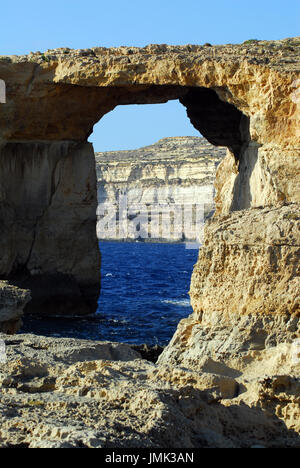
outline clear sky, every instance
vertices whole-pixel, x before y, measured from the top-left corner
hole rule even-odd
[[[85,48],[96,46],[144,46],[150,43],[187,44],[201,44],[208,42],[213,44],[232,43],[240,43],[248,39],[279,39],[300,35],[300,0],[253,0],[249,1],[235,0],[114,0],[110,1],[94,0],[6,0],[1,2],[0,55],[21,54],[60,47]],[[95,126],[94,133],[91,138],[97,151],[134,148],[152,143],[165,136],[190,135],[197,134],[186,117],[184,108],[178,102],[170,102],[162,105],[121,106],[106,116]]]

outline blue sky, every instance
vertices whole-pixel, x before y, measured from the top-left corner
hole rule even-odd
[[[144,46],[151,43],[186,44],[201,44],[208,42],[213,44],[230,43],[239,43],[249,39],[279,39],[300,35],[300,0],[253,0],[246,2],[239,0],[147,0],[108,1],[94,0],[55,0],[47,1],[27,0],[1,2],[0,55],[11,54],[20,54],[60,47],[85,48],[96,46]],[[152,143],[165,136],[188,135],[198,135],[186,118],[184,108],[176,101],[167,104],[142,106],[121,106],[106,116],[95,126],[94,133],[90,140],[94,142],[95,149],[99,151],[134,148]]]

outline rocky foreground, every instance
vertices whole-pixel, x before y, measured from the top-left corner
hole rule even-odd
[[[98,193],[98,224],[97,234],[100,239],[127,240],[137,239],[143,230],[145,234],[144,240],[163,241],[197,240],[197,229],[195,220],[191,219],[191,223],[184,222],[182,207],[186,208],[185,216],[192,212],[193,207],[201,207],[203,219],[211,215],[215,208],[214,198],[215,194],[214,184],[217,167],[226,154],[226,148],[219,148],[212,145],[202,137],[172,137],[163,139],[152,145],[129,151],[119,151],[96,153],[96,162]],[[116,213],[116,224],[110,231],[105,229],[101,221],[107,209]],[[120,204],[123,200],[126,205],[126,229],[124,229],[124,217],[121,213]],[[176,219],[172,223],[172,230],[170,214],[175,212]],[[135,227],[139,224],[139,233]],[[144,216],[141,221],[141,211]]]
[[[126,344],[88,341],[71,339],[38,337],[30,334],[11,337],[0,335],[5,340],[8,362],[0,364],[0,446],[10,448],[24,447],[35,448],[107,448],[154,447],[158,448],[233,447],[300,447],[300,379],[300,359],[296,363],[293,345],[287,343],[257,351],[240,352],[239,357],[244,366],[236,368],[233,360],[231,367],[223,365],[206,356],[197,371],[186,367],[169,365],[162,361],[157,364],[141,359],[140,355]]]

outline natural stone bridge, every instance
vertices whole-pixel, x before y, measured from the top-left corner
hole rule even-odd
[[[83,314],[95,312],[100,288],[100,257],[96,235],[96,213],[97,197],[95,165],[93,147],[87,140],[97,122],[118,105],[160,103],[177,98],[186,107],[188,116],[195,128],[213,144],[228,147],[228,154],[217,171],[217,213],[212,230],[217,241],[208,238],[193,277],[192,298],[198,321],[203,310],[203,292],[213,285],[212,270],[215,282],[223,285],[222,310],[228,313],[231,304],[240,313],[256,310],[275,313],[277,308],[285,313],[299,313],[299,280],[297,266],[299,258],[299,230],[295,227],[300,199],[299,101],[295,97],[300,75],[300,39],[290,40],[210,47],[151,45],[142,49],[125,47],[110,49],[98,47],[87,50],[61,49],[22,56],[0,57],[0,78],[6,82],[6,104],[0,104],[0,278],[31,291],[32,300],[27,306],[27,311],[42,314]],[[247,211],[244,218],[232,216],[222,225],[224,215],[228,217],[230,211],[249,210],[259,235],[250,234],[251,246],[247,240]],[[257,267],[249,259],[256,254],[259,243],[259,256],[273,260],[274,269],[268,270],[263,260]],[[204,301],[207,309],[219,310],[213,288]],[[243,301],[237,297],[233,276],[241,278]],[[279,207],[273,216],[257,209],[254,216],[250,208]],[[294,286],[289,294],[280,296],[291,280]],[[261,295],[259,277],[268,284]],[[270,235],[270,226],[278,230],[276,235]],[[291,204],[291,211],[285,206],[283,215],[280,206]],[[275,224],[281,218],[285,229]],[[211,259],[216,263],[209,272]],[[282,257],[281,243],[286,250]],[[287,267],[289,274],[281,274]]]

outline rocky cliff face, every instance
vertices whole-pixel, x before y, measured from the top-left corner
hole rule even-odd
[[[290,344],[282,345],[274,354],[274,348],[260,355],[252,351],[252,359],[245,359],[243,373],[208,359],[200,372],[187,367],[170,364],[156,364],[144,360],[126,344],[39,337],[32,335],[20,335],[6,341],[7,363],[0,363],[0,446],[8,448],[134,448],[141,447],[170,449],[175,448],[295,448],[300,446],[299,405],[299,374],[300,362],[297,366],[292,364],[293,351]]]
[[[131,151],[96,153],[96,165],[98,184],[98,223],[97,234],[100,239],[134,239],[175,241],[186,240],[197,240],[197,228],[196,219],[191,219],[191,223],[184,222],[184,212],[186,216],[198,208],[200,214],[206,217],[212,214],[215,207],[214,198],[215,194],[214,185],[216,170],[218,165],[226,153],[226,149],[214,147],[201,137],[174,137],[161,140],[153,145]],[[115,214],[109,229],[105,228],[105,213]],[[124,209],[125,220],[122,212]]]
[[[8,334],[13,334],[17,332],[20,327],[22,323],[23,310],[26,305],[31,299],[29,290],[23,290],[11,285],[6,281],[0,281],[0,332]]]
[[[91,144],[61,143],[29,143],[10,143],[0,147],[1,199],[1,239],[0,243],[3,254],[0,261],[1,276],[9,279],[11,283],[31,291],[32,299],[29,305],[31,310],[41,315],[58,314],[79,314],[90,313],[94,310],[92,303],[98,298],[99,269],[94,257],[98,258],[97,250],[93,252],[93,246],[98,247],[93,231],[97,202],[95,190],[96,184],[93,150]],[[70,230],[77,234],[69,237]],[[94,185],[94,194],[90,191]]]

